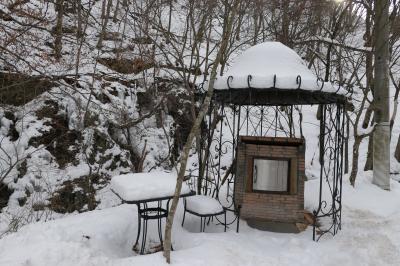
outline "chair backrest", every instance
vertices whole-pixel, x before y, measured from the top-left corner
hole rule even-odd
[[[196,194],[206,195],[214,198],[218,199],[219,195],[219,191],[220,189],[219,185],[216,181],[215,178],[210,178],[210,176],[206,175],[199,180],[198,169],[190,169],[188,175],[186,175],[185,179],[188,185],[191,190],[196,191]]]

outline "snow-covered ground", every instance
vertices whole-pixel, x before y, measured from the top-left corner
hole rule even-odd
[[[119,47],[126,52],[117,55],[130,60],[148,57],[146,44],[133,44],[131,37],[143,37],[136,28],[124,27],[110,19],[107,32],[130,37],[115,41],[104,40],[103,50],[96,49],[101,20],[101,1],[95,1],[86,33],[87,37],[82,46],[81,59],[77,72],[80,76],[79,81],[80,93],[70,92],[68,84],[61,83],[55,88],[22,107],[10,109],[16,117],[16,122],[6,118],[3,110],[0,110],[0,137],[4,156],[13,158],[27,158],[25,175],[14,169],[4,182],[15,191],[0,216],[0,266],[29,265],[164,265],[165,261],[161,252],[140,256],[131,250],[136,235],[137,225],[136,206],[118,205],[118,198],[111,193],[109,184],[96,192],[96,200],[100,201],[96,210],[79,214],[65,215],[52,213],[43,218],[31,215],[32,207],[37,203],[44,205],[55,190],[65,181],[89,175],[89,163],[85,164],[84,153],[92,154],[92,150],[82,151],[77,155],[78,165],[69,164],[62,170],[42,144],[37,151],[29,142],[31,138],[41,136],[50,127],[45,124],[50,118],[38,119],[36,112],[42,108],[46,98],[60,105],[58,114],[67,121],[68,129],[82,130],[83,144],[93,147],[96,132],[113,144],[98,155],[93,151],[95,163],[90,166],[111,176],[131,171],[131,165],[123,166],[122,161],[127,162],[128,154],[109,137],[108,128],[110,120],[119,123],[126,122],[125,115],[134,121],[144,115],[136,108],[139,92],[144,92],[144,88],[126,82],[144,78],[151,85],[154,69],[148,69],[146,73],[130,74],[117,73],[105,65],[97,64],[97,58],[108,59],[115,57],[114,48]],[[348,177],[344,176],[343,215],[343,229],[335,238],[324,238],[318,243],[312,241],[311,228],[299,234],[281,234],[260,231],[250,228],[242,220],[239,235],[231,227],[225,234],[221,226],[206,227],[206,233],[198,233],[200,228],[199,219],[188,214],[184,229],[180,225],[183,207],[179,206],[173,233],[175,250],[172,254],[173,265],[400,265],[400,184],[392,180],[391,192],[384,191],[371,184],[371,172],[362,172],[367,150],[367,139],[363,139],[360,149],[359,173],[355,189],[348,184]],[[0,11],[10,13],[16,22],[10,21],[4,22],[8,29],[15,28],[16,35],[2,31],[1,36],[5,41],[10,37],[20,36],[6,48],[19,56],[3,53],[9,64],[17,66],[22,73],[36,75],[75,75],[76,56],[80,41],[74,41],[74,34],[67,34],[63,39],[63,56],[59,62],[53,61],[53,49],[48,44],[54,40],[51,31],[56,15],[53,5],[48,6],[37,0],[33,0],[20,7],[28,13],[35,10],[39,18],[47,12],[47,19],[39,23],[45,30],[35,27],[24,29],[23,25],[32,25],[36,23],[32,16],[25,17],[9,8],[8,1],[0,1]],[[146,159],[144,170],[156,169],[170,155],[168,139],[172,132],[173,118],[167,115],[164,122],[165,129],[158,128],[155,117],[150,117],[128,132],[139,155],[147,147],[149,153]],[[315,118],[317,106],[302,109],[304,116],[304,134],[307,140],[306,163],[307,177],[311,179],[318,177],[318,122]],[[393,153],[400,130],[400,116],[397,115],[392,134],[391,147],[391,163],[393,178],[400,179],[400,165],[394,158]],[[309,211],[315,207],[318,188],[316,179],[306,182],[305,205]],[[187,8],[183,5],[172,19],[172,32],[181,33],[187,20]],[[171,47],[167,46],[155,55],[159,65],[174,61]],[[90,107],[91,112],[97,119],[94,125],[83,129],[84,116],[78,105]],[[13,222],[6,217],[21,217],[18,223],[26,225],[16,232],[3,236],[2,232],[7,231]],[[113,160],[100,163],[100,155],[121,156],[121,160],[114,170],[107,170]],[[183,106],[186,100],[178,93],[182,88],[178,87],[169,92]],[[184,47],[184,65],[190,65],[192,47]],[[19,140],[12,142],[8,137],[11,125],[20,135]],[[154,223],[150,229],[150,245],[156,245],[157,238]],[[231,150],[227,150],[221,161],[223,166],[230,166]],[[159,76],[175,77],[180,76],[167,70],[159,69]],[[113,79],[98,81],[92,73],[100,73]],[[64,20],[64,25],[72,27],[75,23],[72,17]],[[219,39],[219,27],[215,26],[211,37]],[[361,34],[353,40],[359,48],[363,42]],[[93,96],[92,104],[87,105],[86,97],[93,93],[102,97]],[[201,57],[207,57],[204,43],[200,50]],[[28,224],[33,220],[57,219],[51,221]],[[248,70],[239,73],[245,75],[243,81],[247,84]],[[190,164],[193,169],[196,157],[192,155]],[[124,141],[126,137],[119,133],[118,141]],[[197,67],[205,71],[205,61]],[[251,73],[255,76],[252,85],[257,85],[256,73]],[[20,204],[19,199],[27,199],[27,204]],[[266,69],[264,65],[258,68],[263,74]],[[164,42],[156,33],[155,40]],[[350,135],[350,150],[354,142]],[[278,55],[276,60],[282,60],[282,55]],[[250,33],[246,30],[242,39]],[[246,48],[246,44],[234,53]],[[395,93],[392,87],[391,100]],[[85,8],[89,2],[83,1]],[[26,61],[18,59],[26,57]]]
[[[198,233],[200,227],[198,218],[188,215],[183,229],[180,225],[182,214],[182,206],[179,206],[174,226],[172,261],[173,265],[350,265],[400,265],[400,184],[392,180],[392,191],[384,191],[371,184],[371,177],[369,173],[358,178],[357,188],[350,187],[345,177],[343,201],[343,228],[336,237],[324,237],[318,242],[313,242],[311,227],[299,234],[285,234],[260,231],[251,228],[242,220],[239,233],[235,233],[235,228],[231,228],[224,234],[222,226],[209,225],[204,233]],[[161,252],[145,255],[138,255],[131,250],[136,235],[137,223],[136,206],[123,205],[70,216],[53,221],[28,225],[0,240],[0,265],[42,265],[162,265],[166,264]],[[318,182],[313,180],[306,183],[306,207],[311,209],[315,202]],[[155,224],[150,227],[150,245],[156,245],[157,240]]]

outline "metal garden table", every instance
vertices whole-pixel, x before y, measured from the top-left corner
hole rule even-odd
[[[169,211],[169,204],[174,195],[175,189],[175,184],[164,186],[163,190],[154,189],[155,186],[160,186],[160,180],[156,175],[153,179],[151,173],[147,173],[148,177],[145,184],[137,183],[137,186],[131,186],[131,188],[141,192],[134,199],[123,194],[125,193],[119,193],[112,183],[112,190],[121,200],[124,204],[134,204],[137,206],[138,226],[136,240],[132,250],[138,250],[137,247],[139,243],[140,234],[142,233],[142,241],[140,249],[140,254],[144,254],[147,235],[148,220],[157,220],[158,234],[161,243],[161,247],[163,246],[162,225],[162,219],[168,217]],[[180,195],[181,198],[195,195],[195,192],[185,188]],[[149,203],[157,203],[157,207],[148,207]],[[166,200],[166,208],[163,209],[162,202]],[[136,178],[132,177],[132,182],[134,182]],[[141,174],[129,174],[132,176]],[[130,189],[125,187],[124,187],[124,189]],[[145,193],[147,189],[148,193]]]

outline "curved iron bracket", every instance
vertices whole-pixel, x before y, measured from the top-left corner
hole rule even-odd
[[[298,86],[297,90],[298,89],[300,89],[302,81],[302,79],[300,75],[299,74],[296,78],[296,83]]]
[[[349,87],[348,85],[348,90],[346,90],[347,92],[346,91],[346,96],[349,95],[348,97],[352,97],[354,92],[353,86],[351,84]]]
[[[335,91],[336,94],[340,91],[341,87],[340,83],[336,92]]]
[[[341,84],[338,80],[334,80],[331,82],[338,85],[338,88],[335,93],[337,94],[341,88]]]
[[[324,86],[324,82],[325,83],[323,79],[319,78],[317,80],[317,85],[321,80],[322,84],[320,87],[319,91],[323,91],[322,90]]]
[[[204,80],[203,82],[198,85],[198,89],[199,93],[201,93],[205,92],[204,87],[205,82],[207,82],[207,80]]]

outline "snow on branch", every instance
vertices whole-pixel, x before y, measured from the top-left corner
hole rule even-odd
[[[320,42],[337,46],[355,51],[366,53],[371,53],[372,51],[372,47],[362,47],[362,48],[340,42],[334,39],[329,38],[320,36],[316,36],[299,42],[297,42],[297,44],[301,44],[309,42]]]

